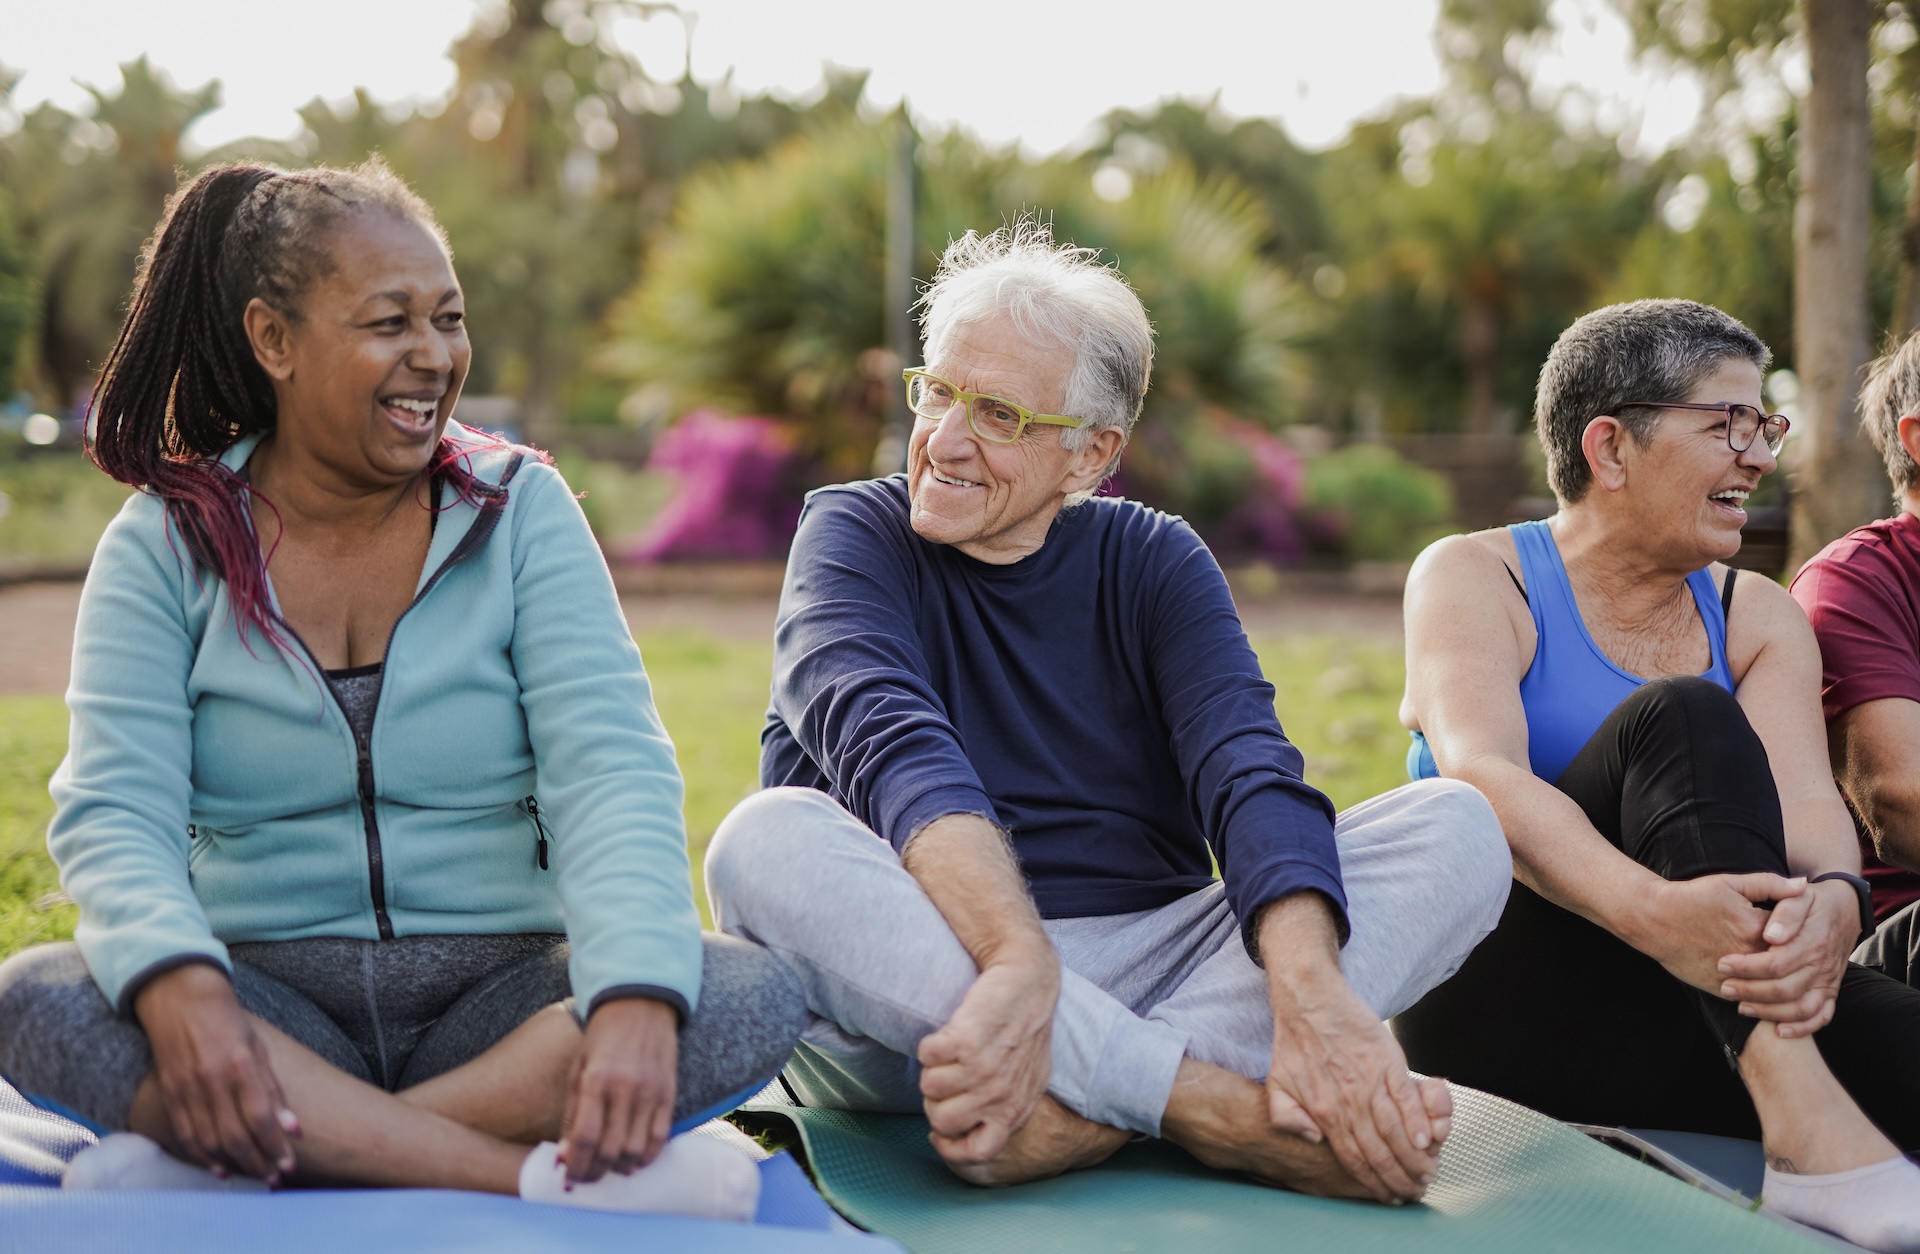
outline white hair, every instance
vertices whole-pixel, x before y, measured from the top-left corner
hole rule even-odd
[[[1920,331],[1896,348],[1869,364],[1857,401],[1863,427],[1884,460],[1895,490],[1895,510],[1901,509],[1902,497],[1920,485],[1920,470],[1899,439],[1898,428],[1900,418],[1920,412]]]
[[[948,245],[935,276],[919,300],[927,361],[937,361],[958,328],[1006,314],[1024,335],[1073,351],[1076,362],[1065,387],[1065,413],[1085,420],[1084,425],[1061,433],[1064,448],[1083,448],[1100,428],[1113,427],[1128,435],[1142,408],[1152,366],[1153,330],[1140,299],[1114,267],[1097,264],[1098,250],[1053,242],[1050,225],[1025,217],[984,236],[972,231]]]

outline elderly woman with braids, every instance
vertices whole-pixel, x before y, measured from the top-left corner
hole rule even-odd
[[[213,168],[177,192],[147,248],[128,317],[96,398],[92,455],[105,472],[139,489],[102,538],[81,600],[74,656],[69,754],[55,776],[50,847],[81,913],[75,943],[29,949],[0,967],[0,1072],[32,1099],[114,1133],[68,1168],[69,1187],[243,1187],[320,1181],[483,1190],[606,1209],[750,1216],[758,1177],[742,1155],[669,1132],[728,1107],[778,1071],[802,1022],[801,993],[782,965],[752,945],[699,932],[684,843],[681,778],[603,562],[570,491],[544,458],[450,421],[471,358],[459,284],[432,212],[382,165],[346,169]]]

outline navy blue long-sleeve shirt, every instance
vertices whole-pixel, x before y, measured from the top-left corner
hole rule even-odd
[[[777,626],[771,708],[762,738],[761,783],[825,790],[897,849],[929,822],[957,812],[985,815],[1008,831],[1042,917],[1109,915],[1160,907],[1211,882],[1210,846],[1244,936],[1259,907],[1298,891],[1317,890],[1345,911],[1329,800],[1301,779],[1302,756],[1286,737],[1217,563],[1186,522],[1130,501],[1100,498],[1061,512],[1040,550],[1009,566],[984,563],[913,533],[903,475],[819,490],[809,497],[789,559]]]

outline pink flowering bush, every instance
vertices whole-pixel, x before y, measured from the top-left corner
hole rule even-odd
[[[649,459],[649,469],[672,473],[680,484],[673,498],[617,557],[636,562],[705,561],[780,559],[786,554],[797,525],[806,473],[805,459],[795,451],[795,441],[784,425],[765,417],[728,417],[710,409],[689,413],[661,436]]]

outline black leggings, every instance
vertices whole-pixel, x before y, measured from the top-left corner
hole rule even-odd
[[[1755,1024],[1728,1002],[1689,987],[1612,934],[1515,883],[1500,924],[1453,977],[1393,1022],[1413,1068],[1498,1094],[1563,1120],[1614,1126],[1683,1130],[1753,1138],[1759,1135],[1757,1115],[1732,1063]],[[1733,696],[1705,679],[1682,677],[1649,682],[1620,704],[1556,782],[1604,836],[1636,861],[1670,880],[1761,871],[1789,874],[1778,795],[1764,749]],[[1906,1151],[1920,1146],[1920,993],[1875,971],[1851,965],[1840,986],[1834,1018],[1815,1038],[1831,1070],[1872,1120]]]

